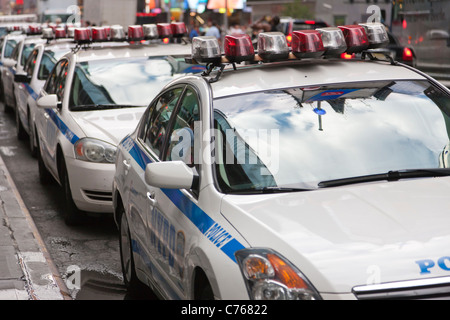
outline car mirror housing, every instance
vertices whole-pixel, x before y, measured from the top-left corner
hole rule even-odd
[[[57,108],[59,103],[58,104],[58,99],[56,94],[49,94],[51,95],[47,95],[40,97],[37,101],[37,106],[40,108],[46,109]]]
[[[165,162],[156,162],[148,164],[145,171],[145,180],[147,184],[158,188],[179,189],[190,189],[194,188],[198,177],[194,172],[192,168],[188,167],[183,161],[167,161]]]

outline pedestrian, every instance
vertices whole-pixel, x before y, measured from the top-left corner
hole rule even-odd
[[[212,36],[218,39],[220,45],[221,41],[221,33],[218,24],[215,22],[210,20],[209,22],[208,20],[208,27],[209,27],[206,33],[205,32],[205,36]]]
[[[274,32],[280,31],[280,18],[277,16],[275,16],[271,18],[270,22],[271,30],[269,31]]]
[[[192,38],[196,37],[200,35],[199,26],[197,23],[194,23],[192,29],[189,34],[189,37],[192,41]]]

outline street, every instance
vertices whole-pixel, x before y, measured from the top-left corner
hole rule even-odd
[[[118,232],[112,217],[87,217],[80,226],[68,227],[64,222],[61,211],[61,199],[63,199],[60,189],[56,182],[43,186],[39,182],[37,159],[32,157],[29,151],[28,141],[19,141],[16,136],[14,117],[14,113],[5,113],[3,105],[0,105],[0,152],[17,188],[37,227],[63,279],[66,279],[68,271],[74,268],[81,270],[79,286],[69,284],[68,288],[73,299],[88,300],[102,299],[107,300],[126,299],[126,290],[123,284],[120,263]]]

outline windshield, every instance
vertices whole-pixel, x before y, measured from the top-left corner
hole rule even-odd
[[[171,56],[165,57],[142,57],[122,59],[90,61],[80,63],[76,66],[70,99],[69,107],[72,111],[83,110],[93,110],[107,107],[124,106],[147,106],[162,88],[166,84],[170,81],[185,74],[202,72],[205,68],[202,66],[195,66],[189,65],[184,62],[184,58],[175,58]]]
[[[17,44],[17,41],[15,40],[7,40],[7,41],[5,45],[4,53],[4,57],[7,58],[11,57],[13,51]]]
[[[389,172],[395,170],[448,167],[450,126],[450,97],[425,81],[393,81],[388,82],[354,83],[318,87],[296,88],[247,94],[217,99],[214,102],[214,124],[216,131],[216,172],[220,188],[223,192],[267,188],[317,188],[321,181]]]

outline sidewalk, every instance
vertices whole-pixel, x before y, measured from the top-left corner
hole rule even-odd
[[[0,300],[71,300],[70,294],[51,259],[49,254],[23,201],[19,194],[0,154]]]

